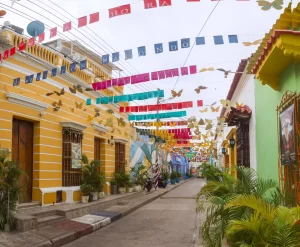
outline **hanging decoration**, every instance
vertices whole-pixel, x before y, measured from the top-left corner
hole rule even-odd
[[[198,95],[202,89],[203,90],[207,89],[208,88],[204,86],[200,86],[196,88],[195,91]]]
[[[181,97],[183,90],[182,88],[181,90],[177,92],[173,90],[171,90],[171,94],[173,98],[180,97]]]
[[[214,71],[215,69],[212,67],[208,68],[203,68],[199,70],[200,74],[202,72]]]
[[[110,109],[107,109],[106,112],[112,115],[114,114],[114,111]]]
[[[63,87],[60,92],[55,91],[49,92],[51,93],[46,93],[46,96],[50,96],[54,94],[57,94],[55,95],[60,96],[65,94],[65,90]]]
[[[164,97],[164,90],[156,90],[158,91],[153,91],[141,93],[132,94],[124,95],[112,96],[108,97],[96,98],[96,104],[106,104],[113,103],[128,102],[136,100],[143,100],[153,98],[159,98]],[[90,98],[86,100],[86,105],[91,105],[92,102]]]
[[[127,107],[120,106],[120,110],[119,108],[120,113],[126,112],[127,113],[142,112],[157,111],[161,111],[182,109],[189,108],[193,107],[193,102],[191,101],[189,101],[187,102],[170,103],[166,104],[149,105],[139,106],[125,106]]]
[[[60,109],[63,105],[62,101],[60,100],[58,101],[54,101],[52,104],[54,112],[55,111],[59,111]]]
[[[204,113],[208,111],[208,108],[206,108],[202,110],[199,110],[199,112]]]
[[[225,100],[223,99],[219,101],[221,102],[221,103],[224,108],[230,108],[231,106],[231,101],[229,100]]]
[[[137,121],[153,119],[161,119],[165,118],[180,117],[185,117],[187,115],[186,112],[187,111],[178,111],[176,112],[171,112],[163,113],[151,114],[133,115],[129,115],[128,118],[129,121]]]
[[[166,121],[164,122],[134,122],[135,126],[139,127],[143,126],[150,127],[169,127],[184,126],[188,124],[188,122],[186,121]]]
[[[128,85],[129,84],[134,84],[158,80],[180,76],[185,76],[191,74],[196,74],[197,72],[197,67],[196,65],[192,65],[187,67],[182,67],[180,68],[181,74],[179,72],[179,68],[170,69],[166,70],[158,71],[149,73],[145,73],[137,75],[128,76],[128,77],[117,78],[100,82],[96,82],[92,84],[93,89],[96,90],[104,90],[112,87]]]
[[[246,46],[259,45],[261,43],[262,39],[257,39],[259,40],[256,40],[252,42],[243,42],[243,45]]]
[[[283,0],[276,0],[271,2],[265,1],[259,1],[261,0],[257,1],[258,5],[262,7],[260,8],[265,11],[272,9],[270,8],[272,7],[277,10],[281,10],[283,8],[282,4],[283,6]]]

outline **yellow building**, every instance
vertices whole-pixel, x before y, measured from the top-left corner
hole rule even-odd
[[[228,169],[231,174],[235,174],[235,168],[237,165],[237,150],[236,145],[232,146],[230,144],[230,140],[232,137],[235,141],[236,139],[236,128],[232,128],[228,134],[227,133],[226,139],[223,140],[222,144],[223,160],[223,167]]]
[[[29,48],[27,39],[16,31],[7,28],[0,31],[0,35],[7,38],[11,46],[18,47],[23,40],[27,43],[24,51],[18,52],[12,57],[4,60],[0,66],[0,148],[7,148],[12,151],[12,157],[26,173],[28,177],[22,180],[24,190],[23,197],[18,201],[23,202],[39,201],[43,205],[61,202],[74,202],[80,200],[80,191],[81,171],[79,157],[75,151],[81,150],[90,159],[101,160],[101,170],[105,172],[108,179],[112,178],[115,171],[129,170],[129,136],[130,126],[127,120],[128,116],[124,113],[119,113],[119,104],[95,105],[95,99],[103,96],[122,95],[123,87],[115,87],[110,90],[96,91],[85,91],[86,87],[90,89],[93,82],[111,78],[113,68],[116,69],[113,64],[101,65],[101,57],[85,48],[78,43],[71,44],[60,39],[43,45],[37,44]],[[28,84],[24,82],[26,75],[36,74],[45,70],[49,70],[48,79],[36,81],[35,76],[32,83]],[[87,69],[81,70],[77,67],[76,72],[70,73],[69,68],[75,59],[87,59]],[[51,69],[60,67],[66,65],[66,73],[61,75],[58,68],[57,76],[51,78]],[[77,85],[82,88],[84,92],[71,93],[70,89]],[[13,86],[13,78],[21,78],[20,86]],[[86,106],[87,98],[92,98],[92,105]],[[125,126],[119,126],[120,118],[124,118]],[[0,53],[4,53],[5,46],[0,44]],[[108,140],[114,137],[114,145],[109,144]],[[58,106],[60,100],[63,106]],[[98,110],[101,116],[96,116]]]

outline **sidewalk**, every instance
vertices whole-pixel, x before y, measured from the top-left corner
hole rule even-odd
[[[102,211],[94,211],[79,218],[69,219],[47,226],[25,232],[14,232],[8,233],[0,232],[0,246],[3,247],[57,247],[73,241],[101,228],[104,227],[112,222],[121,218],[148,203],[158,198],[179,186],[189,180],[187,180],[175,185],[168,185],[166,189],[159,189],[155,192],[152,188],[151,192],[129,200],[120,201],[118,205],[110,207]]]

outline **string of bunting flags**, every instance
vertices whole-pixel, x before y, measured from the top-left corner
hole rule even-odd
[[[188,121],[166,121],[162,122],[136,122],[134,123],[136,127],[170,127],[183,126],[188,125]]]
[[[128,102],[138,100],[144,100],[152,98],[159,98],[164,97],[164,90],[155,90],[157,91],[152,91],[148,92],[131,94],[125,95],[112,96],[108,97],[96,98],[96,104],[106,104],[113,103]],[[90,97],[86,102],[86,105],[91,105],[92,101]]]
[[[127,106],[125,107],[121,106],[119,110],[121,114],[122,113],[124,112],[128,113],[137,112],[141,112],[156,111],[169,110],[180,109],[189,108],[193,107],[193,102],[191,101],[187,102],[170,103],[166,104],[151,105],[139,106]]]
[[[169,112],[165,113],[149,114],[133,115],[129,115],[128,118],[129,121],[138,121],[142,120],[159,119],[166,118],[179,117],[183,117],[187,116],[187,115],[186,111],[178,111],[176,112]]]

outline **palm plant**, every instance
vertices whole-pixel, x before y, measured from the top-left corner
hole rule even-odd
[[[82,156],[82,162],[84,165],[82,171],[82,180],[83,184],[88,184],[92,186],[95,192],[99,191],[103,187],[105,182],[105,178],[104,174],[100,172],[100,164],[101,164],[99,160],[93,160],[89,162],[89,161],[86,155],[84,153]]]
[[[146,170],[145,172],[145,168],[147,168],[142,164],[140,165],[136,168],[137,167],[132,167],[130,173],[130,174],[132,178],[132,180],[135,185],[139,185],[143,186],[145,184],[145,180],[147,172]]]
[[[16,209],[16,204],[21,194],[22,188],[20,184],[20,178],[24,173],[18,166],[18,165],[8,159],[9,153],[8,149],[1,149],[0,152],[0,229],[3,229],[5,224],[7,223],[11,226],[13,226],[15,221],[13,215],[11,214],[8,215],[8,206],[10,211]],[[9,200],[9,206],[8,203],[8,198]]]
[[[225,235],[225,231],[227,226],[231,220],[248,219],[253,213],[252,209],[245,207],[226,207],[227,203],[239,195],[253,195],[274,206],[278,205],[281,201],[281,196],[277,187],[277,183],[274,181],[269,179],[265,180],[259,179],[256,172],[252,169],[241,167],[237,167],[237,178],[236,178],[225,172],[221,173],[219,171],[215,173],[216,175],[212,176],[214,180],[212,180],[205,185],[198,194],[197,201],[197,211],[206,211],[206,219],[201,228],[205,246],[214,247],[222,246]],[[234,238],[236,241],[239,236],[239,241],[249,237],[244,231]]]
[[[256,195],[240,195],[229,201],[225,208],[248,208],[254,212],[247,218],[243,218],[229,221],[226,230],[226,234],[230,243],[232,243],[231,246],[252,246],[261,247],[265,246],[280,247],[284,246],[287,247],[295,247],[299,246],[299,242],[300,230],[297,224],[300,219],[300,207],[290,208],[282,206],[276,206],[272,205]],[[241,234],[249,236],[243,239],[239,237]]]

